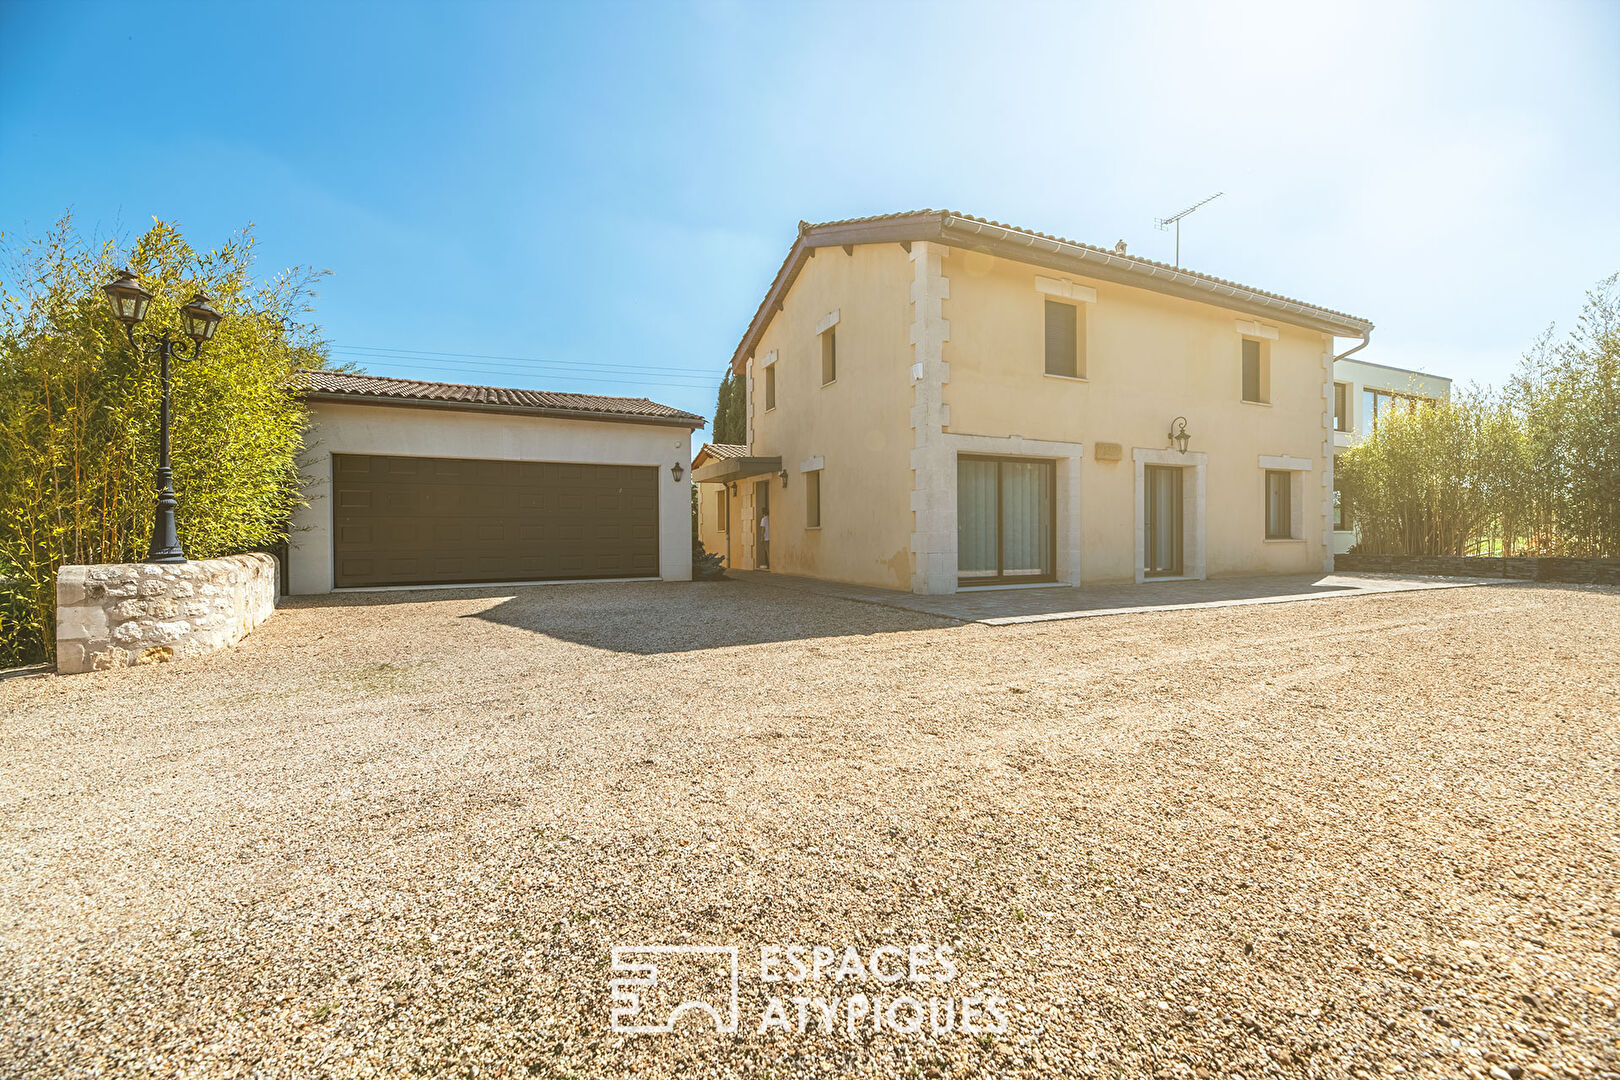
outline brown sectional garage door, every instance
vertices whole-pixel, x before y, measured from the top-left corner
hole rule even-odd
[[[333,517],[336,587],[617,577],[658,576],[658,493],[655,467],[357,455],[333,455]]]

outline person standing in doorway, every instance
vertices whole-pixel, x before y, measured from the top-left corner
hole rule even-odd
[[[769,513],[765,512],[760,519],[760,556],[758,561],[760,568],[769,568],[770,563],[769,552],[770,534]]]

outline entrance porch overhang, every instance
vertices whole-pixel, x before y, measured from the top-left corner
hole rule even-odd
[[[778,473],[782,471],[782,460],[780,456],[768,457],[751,457],[718,459],[693,471],[692,478],[695,483],[727,484],[752,477]]]

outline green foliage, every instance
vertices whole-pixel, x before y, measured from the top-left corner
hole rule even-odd
[[[1340,487],[1360,536],[1358,550],[1370,553],[1543,555],[1589,557],[1620,557],[1620,275],[1614,275],[1590,292],[1577,328],[1561,343],[1544,334],[1506,387],[1497,393],[1472,388],[1445,404],[1395,411],[1336,463]]]
[[[708,552],[699,540],[693,544],[693,576],[696,581],[719,580],[725,576],[724,556]]]
[[[257,284],[250,279],[254,241],[249,229],[206,254],[194,251],[172,225],[159,221],[124,252],[111,241],[92,246],[75,233],[66,215],[41,240],[4,245],[6,267],[0,280],[0,590],[13,596],[10,605],[0,602],[0,663],[48,657],[53,650],[55,576],[59,565],[134,561],[144,558],[154,510],[160,390],[155,352],[131,349],[121,325],[112,318],[101,289],[119,265],[128,265],[155,296],[137,335],[168,331],[185,343],[176,353],[189,356],[192,344],[179,333],[178,309],[200,288],[225,318],[199,358],[173,365],[172,447],[179,536],[189,556],[203,558],[267,547],[283,540],[299,491],[296,467],[306,413],[287,388],[294,368],[323,366],[323,349],[306,317],[316,272],[297,268]]]
[[[712,429],[712,443],[740,445],[747,442],[747,430],[745,392],[745,384],[743,378],[728,371],[720,384]]]

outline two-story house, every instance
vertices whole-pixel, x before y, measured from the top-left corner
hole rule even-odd
[[[1445,377],[1353,359],[1337,360],[1334,366],[1333,441],[1335,457],[1364,438],[1382,417],[1395,410],[1450,399],[1451,380]],[[1333,551],[1340,554],[1348,552],[1357,540],[1353,509],[1343,499],[1335,485],[1333,508]]]
[[[705,448],[695,463],[702,541],[731,565],[934,594],[965,588],[1315,572],[1331,568],[1334,337],[1365,340],[1373,325],[1366,320],[1186,270],[948,211],[923,211],[802,226],[731,360],[732,370],[746,377],[747,445]]]

